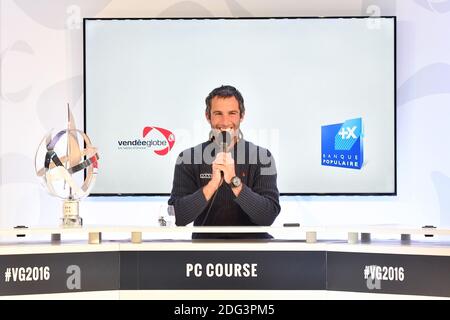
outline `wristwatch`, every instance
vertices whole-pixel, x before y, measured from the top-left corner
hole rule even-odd
[[[235,177],[231,178],[230,185],[232,188],[236,188],[240,186],[241,186],[242,183],[240,178],[237,176],[233,176]]]

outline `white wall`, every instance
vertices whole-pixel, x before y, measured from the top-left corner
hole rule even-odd
[[[61,214],[61,201],[51,197],[44,191],[34,173],[34,153],[44,134],[52,128],[64,128],[66,121],[65,103],[70,102],[79,128],[83,124],[82,89],[82,17],[95,17],[267,16],[350,15],[397,15],[397,141],[398,197],[296,197],[282,198],[282,213],[275,223],[298,221],[304,225],[366,224],[389,224],[393,223],[420,226],[426,224],[450,226],[450,144],[447,130],[450,120],[450,44],[447,37],[450,26],[450,1],[435,0],[359,1],[353,0],[337,1],[333,0],[307,1],[285,0],[271,1],[249,0],[184,1],[108,0],[43,0],[38,2],[30,0],[1,0],[0,20],[1,105],[0,110],[0,163],[1,169],[0,192],[0,227],[23,225],[33,226],[56,225]],[[132,224],[155,225],[161,206],[168,198],[88,198],[81,203],[81,214],[86,224]]]

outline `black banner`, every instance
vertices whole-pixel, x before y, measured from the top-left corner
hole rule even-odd
[[[324,290],[415,295],[450,297],[450,256],[442,256],[309,251],[116,251],[110,252],[0,255],[0,295],[13,295],[118,290]]]
[[[450,297],[450,257],[446,256],[413,255],[393,254],[358,253],[337,252],[327,252],[327,277],[328,281],[327,290],[334,290],[360,292],[400,294],[435,296],[445,296]]]
[[[0,295],[8,295],[73,292],[109,290],[119,290],[119,252],[90,252],[88,253],[68,253],[46,254],[0,255],[0,268],[2,275],[0,278]]]
[[[155,290],[198,289],[273,290],[326,290],[326,252],[308,251],[149,251],[141,252],[121,252],[121,289],[126,290],[140,289]]]

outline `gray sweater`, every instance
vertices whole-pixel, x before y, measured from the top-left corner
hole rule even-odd
[[[214,159],[216,152],[221,151],[215,143],[208,141],[197,146],[186,150],[180,154],[175,167],[172,192],[168,204],[174,206],[176,219],[176,225],[181,226],[187,225],[193,221],[195,226],[270,226],[280,212],[279,195],[276,183],[277,178],[275,162],[269,151],[244,140],[240,140],[234,147],[231,153],[235,162],[235,172],[241,179],[243,187],[238,197],[234,195],[229,185],[225,182],[218,188],[216,196],[207,201],[204,196],[202,189],[210,180],[212,171],[211,163]]]

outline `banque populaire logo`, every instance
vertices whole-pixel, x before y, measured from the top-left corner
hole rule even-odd
[[[357,118],[348,120],[342,123],[321,126],[321,147],[322,151],[321,164],[324,166],[330,166],[355,169],[361,169],[364,161],[363,152],[363,125],[362,118]]]
[[[160,133],[160,135],[156,134],[157,137],[162,135],[165,139],[156,138],[154,137],[150,139],[142,140],[144,139],[124,140],[118,140],[118,149],[150,149],[154,151],[158,155],[163,156],[168,154],[168,153],[173,147],[175,143],[175,137],[173,133],[169,130],[163,128],[151,126],[143,127],[142,138],[146,138],[146,137],[153,129]]]

